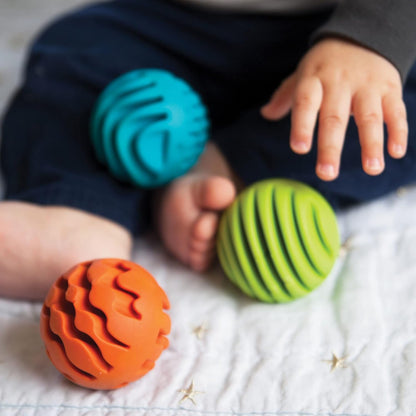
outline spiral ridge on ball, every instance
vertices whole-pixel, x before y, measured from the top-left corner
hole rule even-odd
[[[296,181],[275,179],[260,182],[246,189],[224,213],[220,223],[217,250],[222,267],[230,280],[249,296],[267,302],[287,302],[305,295],[320,285],[332,269],[339,250],[339,234],[335,215],[331,207],[321,195],[310,187]]]
[[[104,259],[79,264],[60,277],[51,288],[45,301],[41,314],[41,333],[49,357],[58,370],[70,380],[85,387],[96,389],[113,389],[123,386],[145,374],[154,367],[155,361],[169,344],[166,336],[170,331],[170,317],[163,311],[169,308],[169,302],[165,294],[150,274],[135,263],[116,259]]]
[[[203,150],[208,137],[209,123],[206,109],[199,96],[185,81],[164,70],[150,69],[140,69],[123,74],[108,85],[98,98],[91,119],[91,138],[97,157],[101,163],[107,166],[113,175],[120,180],[144,187],[153,187],[161,185],[187,172],[197,161]]]

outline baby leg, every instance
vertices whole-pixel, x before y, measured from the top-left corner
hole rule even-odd
[[[100,91],[117,76],[137,68],[161,67],[185,78],[187,74],[181,62],[167,53],[167,49],[150,40],[154,29],[158,22],[149,25],[151,18],[146,14],[147,2],[129,2],[116,1],[94,5],[67,16],[49,26],[34,43],[30,52],[23,85],[14,98],[5,116],[2,131],[1,165],[4,175],[6,187],[5,201],[0,204],[0,296],[40,299],[54,280],[76,262],[99,257],[129,257],[132,237],[142,232],[149,226],[150,192],[117,181],[96,161],[89,136],[89,121],[91,112]],[[163,28],[154,35],[166,33]]]

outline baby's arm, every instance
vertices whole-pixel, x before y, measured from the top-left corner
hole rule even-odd
[[[307,153],[310,149],[315,125],[318,120],[318,154],[316,170],[318,176],[324,180],[334,180],[338,175],[342,148],[349,116],[353,115],[358,128],[362,152],[362,163],[364,171],[371,175],[380,174],[384,168],[383,145],[383,120],[386,124],[388,132],[388,153],[396,159],[405,156],[407,143],[407,125],[406,110],[402,98],[402,82],[415,56],[415,45],[396,45],[396,48],[405,48],[398,52],[388,45],[379,53],[373,51],[374,47],[371,36],[367,33],[362,41],[351,28],[351,37],[342,23],[338,34],[334,24],[329,21],[329,28],[304,57],[293,74],[286,79],[276,91],[269,102],[262,109],[263,116],[271,120],[279,119],[292,110],[291,118],[292,124],[290,143],[292,149],[297,153]],[[397,0],[396,6],[403,12],[416,14],[416,6],[403,0]],[[357,0],[349,0],[342,3],[344,9],[350,4],[357,7]],[[374,8],[376,15],[379,11],[379,3],[386,3],[390,0],[380,0]],[[398,25],[403,16],[399,13],[394,24]],[[405,40],[412,33],[402,34]],[[342,16],[339,22],[343,23],[343,14],[337,13]],[[400,32],[400,28],[394,27],[396,31]],[[384,8],[383,13],[390,13]],[[368,0],[369,4],[375,0]],[[415,31],[413,22],[412,31]],[[356,33],[363,34],[362,30]]]

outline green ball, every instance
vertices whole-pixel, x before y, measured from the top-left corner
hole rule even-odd
[[[322,283],[332,269],[339,252],[340,242],[338,227],[335,213],[324,197],[312,188],[300,182],[282,179],[272,179],[258,182],[244,190],[227,210],[223,214],[220,222],[217,245],[218,254],[223,270],[233,283],[249,296],[265,302],[288,302],[306,295]]]

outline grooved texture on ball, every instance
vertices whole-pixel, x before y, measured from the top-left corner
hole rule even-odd
[[[127,261],[115,259],[104,259],[79,264],[60,277],[51,288],[44,303],[41,315],[41,333],[49,357],[57,369],[70,380],[82,386],[95,389],[114,389],[125,385],[141,377],[154,367],[155,361],[169,344],[166,336],[170,331],[170,318],[163,310],[169,308],[169,302],[164,292],[149,273],[137,264]]]
[[[108,85],[98,98],[91,120],[91,136],[97,157],[103,164],[107,165],[112,174],[120,180],[144,187],[152,187],[161,185],[185,173],[195,164],[203,150],[208,137],[209,124],[206,109],[197,93],[183,80],[166,71],[154,69],[141,69],[124,74]]]
[[[295,181],[280,179],[274,179],[259,182],[246,189],[223,214],[219,229],[217,249],[221,264],[227,276],[247,295],[265,302],[287,302],[305,295],[321,284],[331,270],[338,255],[340,243],[336,217],[328,202],[317,192],[306,185]]]

